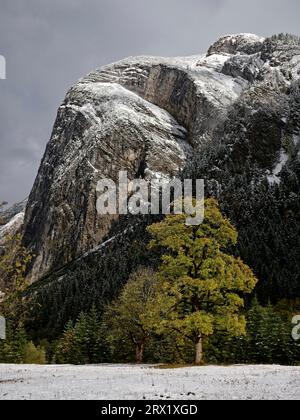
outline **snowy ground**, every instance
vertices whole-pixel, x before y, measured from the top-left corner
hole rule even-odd
[[[216,366],[175,369],[159,369],[148,366],[110,365],[86,366],[54,366],[0,365],[0,400],[7,399],[96,399],[100,400],[123,399],[177,399],[181,400],[198,399],[300,399],[300,367],[260,366],[240,366],[222,367]]]

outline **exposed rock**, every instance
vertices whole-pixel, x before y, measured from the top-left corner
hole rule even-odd
[[[82,88],[85,84],[96,83],[117,83],[148,101],[167,111],[183,126],[189,131],[188,141],[194,146],[198,144],[200,140],[211,136],[217,124],[225,119],[228,108],[248,85],[243,79],[229,77],[221,72],[220,59],[223,65],[223,57],[194,56],[183,58],[165,58],[145,57],[129,58],[91,73],[79,81],[77,88]]]
[[[186,142],[186,130],[178,124],[170,114],[115,83],[94,82],[96,83],[80,83],[70,91],[64,103],[60,108],[54,130],[27,206],[25,236],[38,256],[35,262],[34,272],[42,273],[62,265],[97,245],[109,230],[113,216],[99,217],[96,211],[96,185],[98,180],[104,177],[117,181],[119,171],[127,169],[129,179],[158,173],[168,175],[175,174],[183,167],[192,147]]]
[[[257,53],[261,51],[262,45],[265,39],[256,35],[252,34],[248,34],[244,34],[228,35],[222,37],[218,40],[209,48],[208,55],[217,54],[245,54],[251,55]]]
[[[13,237],[18,233],[22,233],[23,224],[24,222],[25,210],[27,202],[27,199],[26,199],[19,203],[18,203],[7,209],[0,209],[0,248],[4,248],[7,241],[7,237]]]
[[[15,204],[7,209],[3,208],[1,209],[0,207],[0,215],[1,225],[5,225],[7,223],[15,216],[19,213],[24,212],[27,204],[27,199],[23,200],[23,201],[16,204]]]
[[[282,130],[285,125],[283,118],[289,119],[289,92],[298,80],[300,61],[298,39],[283,37],[267,39],[247,34],[222,37],[209,50],[207,55],[179,58],[165,58],[145,57],[129,58],[95,71],[80,80],[71,88],[58,112],[51,139],[48,145],[26,209],[24,243],[31,248],[36,257],[30,276],[35,280],[99,246],[110,229],[113,217],[99,217],[96,212],[96,184],[99,178],[108,177],[116,181],[119,170],[127,170],[130,178],[174,175],[186,165],[193,148],[200,149],[217,138],[220,143],[223,135],[228,139],[236,139],[231,148],[235,169],[243,171],[245,160],[251,157],[267,177],[274,175],[277,183],[281,172],[288,160],[282,157]],[[263,135],[260,139],[255,135],[258,131]]]
[[[252,83],[255,81],[264,65],[264,61],[260,59],[259,55],[236,55],[227,60],[222,68],[222,72],[227,75],[234,77],[241,77],[247,80]]]
[[[5,245],[7,236],[12,237],[16,235],[21,229],[23,225],[25,213],[24,212],[20,212],[14,216],[13,217],[8,223],[0,227],[0,247]]]

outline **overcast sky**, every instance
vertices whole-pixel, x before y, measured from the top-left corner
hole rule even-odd
[[[206,51],[211,43],[220,36],[228,33],[249,32],[265,36],[280,32],[288,32],[300,35],[300,0],[108,0],[0,0],[0,55],[5,56],[7,64],[7,79],[0,82],[0,199],[11,203],[25,198],[30,191],[56,116],[56,111],[69,87],[80,77],[90,71],[103,65],[131,55],[157,55],[166,56],[198,54]]]

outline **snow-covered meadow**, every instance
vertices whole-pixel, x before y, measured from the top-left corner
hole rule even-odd
[[[164,399],[192,400],[221,399],[283,399],[296,400],[300,399],[300,367],[262,366],[237,366],[223,367],[217,366],[195,367],[176,369],[161,369],[149,366],[113,365],[81,366],[40,366],[18,365],[0,365],[0,400],[9,399],[56,399],[91,399],[95,400]]]

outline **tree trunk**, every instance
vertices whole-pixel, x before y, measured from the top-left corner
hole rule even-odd
[[[199,336],[197,343],[196,341],[195,350],[195,363],[196,365],[200,365],[202,363],[203,359],[203,349],[202,340],[202,336]]]
[[[136,347],[136,362],[137,364],[141,364],[143,360],[144,347],[144,343],[140,343],[142,344],[137,344]]]

